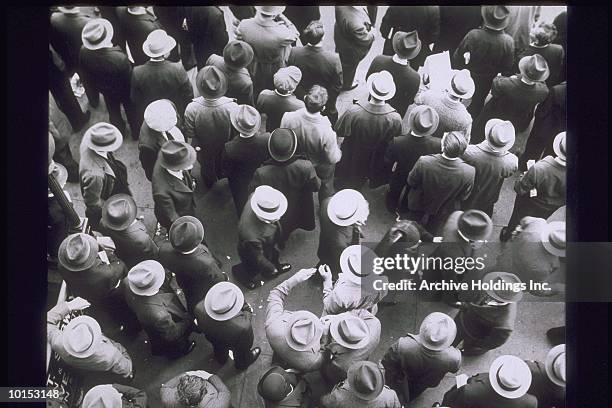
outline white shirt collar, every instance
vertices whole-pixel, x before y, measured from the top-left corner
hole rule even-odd
[[[447,157],[443,152],[442,155],[445,159],[452,161],[458,160],[460,158],[456,157],[458,158],[451,158]]]
[[[167,169],[166,169],[168,173],[172,175],[181,180],[183,180],[183,175],[182,171],[175,171]]]
[[[108,152],[102,152],[94,150],[95,153],[100,156],[106,159],[108,158]]]
[[[401,65],[408,65],[408,61],[407,59],[403,59],[396,54],[394,54],[392,58],[393,61]]]

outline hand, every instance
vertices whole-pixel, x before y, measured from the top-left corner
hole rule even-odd
[[[87,308],[91,305],[88,301],[80,297],[78,297],[66,303],[68,307],[71,312],[83,310]]]
[[[245,302],[243,307],[242,309],[243,311],[247,311],[251,313],[253,313],[253,309],[251,305],[247,302]]]
[[[321,316],[320,320],[324,326],[325,330],[323,331],[327,331],[333,319],[332,315],[326,315],[322,317]]]
[[[102,249],[114,251],[116,248],[114,241],[109,237],[101,236],[100,237],[96,237],[96,240],[98,244]]]
[[[316,269],[314,268],[309,268],[307,269],[302,269],[293,276],[297,276],[298,281],[305,281],[307,280],[316,273]]]
[[[318,269],[318,272],[322,278],[326,281],[328,280],[331,281],[332,279],[332,274],[330,269],[328,265],[324,264],[322,265],[320,265]]]

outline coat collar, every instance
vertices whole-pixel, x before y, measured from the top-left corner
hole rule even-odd
[[[365,101],[354,101],[354,103],[360,106],[365,110],[370,113],[377,115],[383,115],[397,111],[392,107],[386,103],[382,105],[377,105],[373,104],[369,101]]]
[[[235,99],[226,97],[224,96],[214,100],[203,98],[205,97],[199,96],[201,97],[194,98],[193,101],[203,106],[208,107],[216,107],[233,102],[235,102]]]
[[[92,164],[96,166],[105,173],[113,177],[116,177],[114,172],[106,159],[96,153],[92,150],[86,147],[86,152],[87,158]]]
[[[173,187],[176,191],[189,193],[193,193],[193,190],[192,190],[185,185],[182,180],[180,180],[176,177],[168,173],[166,169],[161,169],[163,170],[162,172],[163,176],[167,181],[169,185]]]

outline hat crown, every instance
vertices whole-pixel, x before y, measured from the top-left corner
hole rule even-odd
[[[492,224],[490,217],[482,211],[478,210],[467,210],[459,217],[458,224],[458,228],[459,232],[469,239],[478,238],[489,229]]]
[[[315,323],[310,319],[300,319],[295,321],[292,325],[290,330],[290,334],[293,340],[298,344],[302,345],[306,345],[310,343],[314,338],[316,334],[316,330]]]
[[[425,132],[432,128],[436,122],[437,111],[436,113],[431,107],[427,106],[417,112],[414,117],[413,126],[420,132]]]
[[[302,78],[302,72],[298,67],[294,66],[290,66],[281,68],[275,73],[273,77],[274,87],[279,91],[283,93],[288,93],[294,91]]]
[[[421,327],[419,334],[429,343],[436,345],[444,343],[455,331],[454,323],[448,316],[440,314],[432,314],[425,319]]]
[[[162,155],[167,162],[172,165],[178,164],[183,162],[188,159],[189,153],[188,148],[184,142],[176,141],[172,140],[167,142],[162,146],[161,151]]]
[[[112,201],[108,206],[107,213],[112,220],[119,221],[124,221],[128,217],[129,213],[130,206],[127,200],[123,198]]]
[[[82,353],[90,348],[95,338],[92,328],[84,322],[82,322],[73,327],[71,331],[67,340],[69,345],[72,350],[78,353]]]
[[[149,51],[154,54],[162,52],[166,47],[168,40],[169,42],[169,37],[167,33],[163,29],[159,29],[151,32],[146,39]]]
[[[94,146],[105,147],[113,144],[117,139],[119,131],[116,127],[110,124],[106,123],[99,123],[92,126],[89,130],[91,141]]]
[[[128,278],[133,285],[139,288],[145,288],[149,287],[153,284],[155,280],[155,276],[151,270],[142,267],[136,266],[128,273]]]
[[[338,332],[345,341],[349,343],[357,343],[364,339],[368,335],[367,329],[364,322],[360,319],[353,316],[349,316],[340,322],[338,328]]]
[[[459,95],[465,95],[470,93],[474,89],[475,85],[470,73],[466,68],[457,72],[451,79],[451,86],[454,91]]]
[[[545,59],[539,54],[535,54],[533,55],[524,57],[519,63],[519,68],[523,67],[522,68],[521,72],[529,79],[533,81],[542,81],[547,79],[549,71],[548,65]]]
[[[334,203],[334,211],[338,218],[345,220],[351,217],[355,214],[359,207],[359,203],[355,200],[347,201],[349,200],[344,200]]]
[[[239,40],[235,40],[227,44],[223,52],[223,57],[225,62],[232,66],[239,67],[241,68],[247,65],[252,61],[254,54],[252,47],[248,43]]]
[[[227,78],[221,70],[214,66],[204,66],[197,75],[197,82],[202,94],[210,96],[222,96],[227,90]]]
[[[87,240],[80,234],[75,234],[74,236],[70,237],[66,247],[66,258],[70,261],[77,262],[87,258],[91,249]]]
[[[566,247],[566,233],[565,229],[556,229],[558,230],[553,230],[549,235],[549,242],[554,246],[561,249],[565,249]]]
[[[514,127],[510,121],[503,121],[495,124],[491,129],[489,135],[489,142],[495,147],[503,147],[510,143],[515,137],[515,131]]]
[[[259,388],[261,396],[265,399],[270,401],[279,402],[283,400],[287,395],[287,382],[281,374],[277,373],[269,373],[263,379],[260,387]]]
[[[510,12],[508,8],[505,6],[494,6],[493,11],[493,16],[497,19],[504,19],[509,16]]]
[[[357,391],[363,394],[370,394],[376,391],[377,386],[378,376],[373,367],[369,365],[362,365],[358,370],[353,385]]]
[[[123,405],[121,395],[111,384],[104,384],[103,385],[99,385],[92,388],[85,394],[82,404],[82,408],[121,408]]]
[[[260,115],[258,111],[253,107],[249,105],[240,105],[238,109],[236,116],[236,121],[241,127],[245,129],[252,130],[259,125],[260,121]]]
[[[270,136],[269,143],[269,152],[272,157],[280,161],[285,161],[289,159],[294,155],[297,145],[297,137],[293,130],[289,129],[280,128],[273,131]]]
[[[211,310],[219,314],[225,314],[233,308],[236,303],[237,299],[237,295],[233,289],[228,287],[220,291],[216,291],[213,295],[211,303]]]
[[[157,131],[168,131],[176,125],[177,121],[177,114],[172,102],[166,99],[160,99],[162,100],[157,100],[149,104],[146,108],[144,114],[144,120],[149,127]]]
[[[107,30],[101,19],[97,19],[87,23],[83,29],[82,37],[92,44],[96,44],[102,41],[106,36]]]
[[[255,193],[255,199],[257,206],[265,212],[273,212],[277,210],[280,206],[281,200],[280,195],[281,193],[270,186],[264,185],[256,188]]]
[[[415,29],[415,31],[407,32],[399,31],[395,33],[392,42],[393,48],[395,53],[402,57],[409,58],[414,53],[418,53],[417,49],[421,45],[418,37],[418,33]]]
[[[193,249],[195,243],[196,247],[199,243],[200,238],[198,233],[200,229],[197,225],[190,221],[186,221],[179,224],[174,227],[175,228],[171,227],[170,236],[169,236],[171,244],[174,248],[187,249]]]
[[[382,72],[371,74],[375,76],[372,82],[372,88],[375,93],[381,96],[385,96],[395,91],[395,86],[393,78],[391,74],[387,71],[382,71]]]
[[[498,371],[498,378],[501,385],[509,390],[514,390],[520,388],[523,382],[523,375],[524,371],[522,366],[517,362],[513,360],[508,361],[501,365]]]
[[[501,272],[491,272],[483,277],[483,281],[490,282],[488,283],[494,284],[497,282],[501,282],[511,284],[518,284],[522,282],[519,277],[511,273]],[[495,300],[500,300],[506,302],[515,302],[519,300],[522,292],[516,292],[510,289],[512,288],[505,289],[506,285],[505,284],[503,289],[492,289],[492,293],[496,295],[499,299]]]

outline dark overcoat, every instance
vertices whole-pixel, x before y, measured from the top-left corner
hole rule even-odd
[[[192,176],[187,172],[183,172],[184,176],[187,180],[187,185],[162,167],[158,161],[154,167],[152,179],[152,190],[155,208],[154,210],[156,218],[161,225],[168,230],[176,219],[182,216],[195,216],[195,203]]]
[[[188,37],[192,43],[198,71],[205,66],[205,63],[212,54],[222,55],[224,47],[230,41],[227,33],[223,11],[217,6],[192,6],[190,7],[185,7],[186,20],[188,29],[187,31]]]
[[[408,106],[414,102],[414,98],[419,89],[421,79],[419,73],[413,69],[410,65],[403,65],[393,61],[393,57],[385,55],[378,55],[372,62],[365,77],[369,77],[372,73],[384,71],[388,71],[392,75],[396,88],[396,92],[393,98],[390,99],[386,102],[393,107],[400,115],[403,118],[406,113]]]
[[[132,67],[126,54],[118,47],[118,46],[114,46],[110,48],[104,48],[96,50],[90,50],[84,47],[81,48],[79,57],[81,77],[86,87],[89,85],[106,96],[107,95],[122,100],[128,100],[130,92],[130,84],[132,71]]]
[[[164,29],[157,18],[147,10],[146,14],[138,15],[130,14],[125,6],[120,7],[116,7],[117,18],[133,59],[135,65],[141,65],[147,62],[150,58],[144,52],[142,47],[149,34],[156,29]]]
[[[49,39],[51,44],[64,61],[65,65],[65,72],[70,76],[79,69],[79,54],[82,44],[81,34],[84,26],[92,19],[82,13],[74,14],[68,14],[57,12],[51,15]]]
[[[139,219],[136,222],[127,227],[127,229],[120,231],[113,230],[105,227],[104,222],[101,223],[105,234],[112,238],[116,248],[114,253],[127,265],[128,269],[145,260],[157,260],[158,248],[148,232],[144,224]]]

